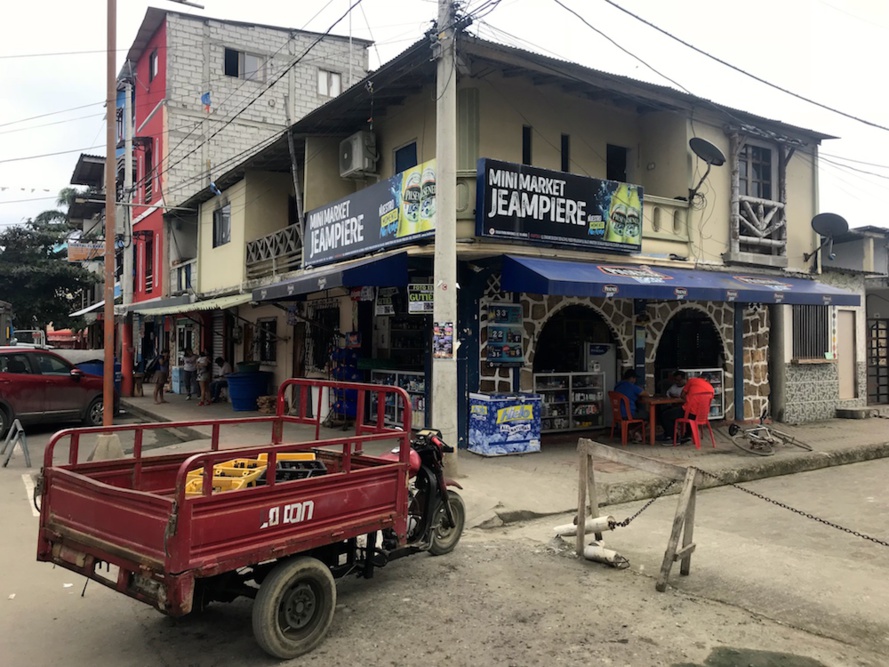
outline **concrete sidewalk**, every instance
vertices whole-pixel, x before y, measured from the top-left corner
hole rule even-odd
[[[485,458],[461,449],[458,456],[457,475],[467,507],[469,526],[492,526],[524,519],[570,511],[576,507],[577,481],[577,439],[587,437],[620,448],[620,444],[609,440],[606,431],[544,436],[541,453],[491,458]],[[690,445],[668,447],[633,444],[626,446],[627,451],[681,466],[695,466],[718,476],[719,480],[705,478],[705,488],[731,482],[740,482],[880,458],[889,456],[889,419],[872,418],[850,420],[836,419],[798,426],[779,427],[812,446],[815,451],[809,452],[793,447],[782,448],[772,457],[760,457],[744,453],[734,446],[723,428],[717,428],[717,446],[713,448],[705,432],[700,451]],[[609,461],[595,461],[599,504],[608,505],[652,497],[664,487],[665,479]],[[124,399],[123,408],[148,421],[183,421],[261,416],[259,412],[234,412],[228,403],[200,406],[177,395],[167,394],[168,403],[156,405],[150,397]],[[243,424],[226,427],[219,435],[224,448],[269,443],[271,431],[267,424]],[[163,448],[167,451],[203,449],[211,432],[210,427],[196,427],[176,431],[181,443]],[[303,441],[314,437],[313,428],[288,426],[285,439]],[[352,429],[322,428],[321,438],[340,438]],[[370,454],[383,453],[389,446],[380,443],[374,451],[368,448]]]

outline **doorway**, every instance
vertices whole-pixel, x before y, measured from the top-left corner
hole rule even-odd
[[[656,393],[664,393],[672,382],[672,372],[678,369],[722,369],[724,364],[724,351],[722,339],[712,319],[705,313],[695,308],[683,308],[674,314],[667,324],[658,344],[655,360]]]
[[[533,366],[533,373],[550,373],[577,372],[585,369],[586,361],[585,343],[612,344],[614,340],[610,329],[601,315],[589,307],[574,305],[560,310],[547,321],[541,332],[536,345]]]

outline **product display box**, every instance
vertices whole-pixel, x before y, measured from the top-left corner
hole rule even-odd
[[[540,452],[541,396],[529,393],[503,394],[490,394],[470,393],[469,443],[469,451],[485,456],[494,456]]]

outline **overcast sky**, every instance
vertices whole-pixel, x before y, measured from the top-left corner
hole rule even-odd
[[[104,154],[104,120],[106,5],[105,0],[33,0],[16,4],[16,16],[0,24],[0,225],[15,224],[54,205],[54,195],[67,184],[80,151]],[[885,73],[889,44],[889,3],[884,0],[747,0],[741,4],[716,0],[616,0],[622,6],[697,47],[777,85],[870,122],[889,127]],[[600,0],[562,0],[603,33],[692,93],[740,109],[843,138],[823,143],[820,178],[821,210],[841,213],[853,227],[868,225],[886,226],[880,201],[889,200],[889,132],[825,111],[742,76],[673,41]],[[667,85],[674,85],[594,32],[552,0],[503,0],[470,30],[481,36],[600,69]],[[203,0],[203,11],[163,1],[118,0],[118,69],[149,5],[213,17],[324,31],[350,6],[350,0],[302,0],[290,3],[273,0]],[[337,25],[333,32],[376,40],[369,54],[372,68],[388,60],[418,39],[437,12],[435,0],[364,0],[348,19]],[[62,155],[24,160],[20,158],[64,151]],[[470,11],[487,0],[465,1]]]

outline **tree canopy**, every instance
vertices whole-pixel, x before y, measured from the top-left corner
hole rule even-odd
[[[61,211],[46,211],[20,225],[7,228],[0,233],[0,299],[12,303],[15,327],[19,329],[44,328],[51,322],[57,328],[66,328],[74,324],[68,314],[78,308],[81,303],[73,298],[83,290],[88,289],[100,281],[100,276],[84,268],[78,263],[68,263],[64,244],[72,233],[66,215]]]

